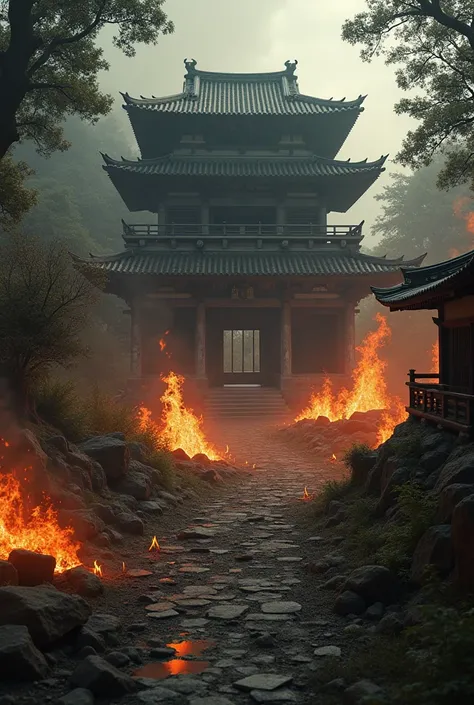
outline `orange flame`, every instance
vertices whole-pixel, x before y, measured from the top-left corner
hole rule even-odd
[[[336,461],[337,459],[336,455],[333,452],[331,459],[332,461]]]
[[[0,559],[7,559],[12,549],[24,549],[43,554],[53,555],[56,559],[56,572],[59,573],[82,564],[77,555],[81,545],[74,541],[72,528],[63,529],[58,525],[57,514],[50,505],[50,499],[45,497],[45,505],[31,508],[29,498],[25,493],[24,489],[14,475],[9,473],[0,476]],[[8,443],[4,442],[4,446],[8,448]],[[31,469],[25,467],[25,472]]]
[[[95,560],[94,559],[93,573],[99,577],[102,577],[102,568],[100,564]]]
[[[464,220],[466,232],[474,236],[474,203],[473,199],[467,196],[456,198],[453,204],[453,213],[458,218]],[[473,245],[472,239],[470,238],[468,243],[461,250],[453,248],[449,251],[450,257],[455,257],[472,249]]]
[[[156,536],[154,536],[152,540],[151,544],[148,550],[150,551],[155,550],[161,550],[159,543]]]
[[[166,351],[167,346],[167,342],[166,342],[165,338],[170,332],[168,329],[164,334],[163,338],[160,339],[159,342],[160,351],[165,353],[168,358],[172,357],[171,356],[171,354],[167,349]]]
[[[320,416],[324,416],[333,421],[350,418],[354,412],[366,412],[370,410],[386,410],[382,417],[380,426],[383,430],[378,432],[379,437],[384,436],[399,423],[407,417],[406,412],[401,413],[402,403],[397,397],[391,398],[387,391],[384,375],[386,363],[379,358],[378,351],[389,340],[391,332],[385,317],[378,313],[375,318],[379,327],[374,331],[368,333],[361,345],[356,348],[359,355],[359,361],[352,374],[352,390],[343,389],[335,396],[329,376],[325,378],[320,392],[312,394],[309,406],[298,415],[296,421],[307,419],[316,419]]]
[[[405,421],[408,415],[405,407],[401,400],[397,397],[394,397],[391,401],[390,409],[383,412],[377,430],[377,436],[376,447],[383,443],[391,437],[396,426]]]
[[[125,562],[122,562],[122,573],[124,573],[124,575],[127,571]]]
[[[302,501],[309,501],[313,499],[313,495],[311,495],[308,491],[306,486],[305,485],[304,490],[302,497],[299,499]]]

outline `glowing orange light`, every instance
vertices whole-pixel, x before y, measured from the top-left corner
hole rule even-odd
[[[122,573],[126,573],[126,566],[125,562],[122,562]]]
[[[302,497],[299,499],[302,501],[311,501],[314,497],[314,495],[311,495],[308,491],[306,486],[305,485],[304,490]]]
[[[57,514],[51,506],[49,497],[45,496],[41,506],[36,506],[29,495],[24,483],[28,483],[34,471],[32,467],[18,469],[13,467],[8,469],[8,473],[0,475],[0,559],[7,559],[11,551],[15,549],[24,549],[43,554],[53,555],[56,559],[56,572],[59,573],[82,564],[77,555],[81,545],[73,539],[73,528],[60,528],[57,519]],[[1,443],[7,450],[10,446],[4,439]],[[2,464],[7,466],[8,460],[3,455]],[[17,478],[21,473],[22,479],[21,483]]]
[[[155,550],[161,550],[160,547],[159,543],[156,536],[154,536],[152,540],[151,544],[148,550],[150,551]]]
[[[165,339],[165,338],[170,332],[168,329],[164,334],[163,338],[160,339],[159,342],[160,351],[165,353],[165,355],[169,358],[171,357],[171,353],[167,350],[167,343]]]
[[[379,327],[374,331],[370,331],[360,346],[356,349],[359,355],[359,360],[352,374],[352,386],[350,390],[343,388],[336,396],[333,391],[331,380],[327,376],[323,383],[321,391],[312,395],[309,406],[298,415],[296,421],[307,419],[316,419],[320,416],[324,416],[333,421],[350,418],[354,412],[366,412],[370,410],[384,410],[380,424],[377,430],[377,446],[381,441],[379,439],[391,434],[396,425],[407,418],[407,414],[403,407],[401,400],[388,394],[384,374],[387,363],[380,359],[378,354],[379,348],[386,344],[391,334],[386,318],[378,313],[375,318]]]
[[[333,453],[331,457],[331,460],[336,461],[337,459],[336,455]]]
[[[100,564],[95,560],[94,559],[93,573],[99,577],[102,577],[102,568]]]

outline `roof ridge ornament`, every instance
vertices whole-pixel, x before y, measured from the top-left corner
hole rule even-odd
[[[295,72],[296,68],[299,62],[295,59],[294,61],[288,60],[285,62],[286,72],[289,76],[293,76]]]
[[[198,80],[196,67],[198,62],[194,59],[184,59],[184,64],[187,72],[185,76],[184,89],[184,93],[186,97],[191,98],[197,98],[196,84],[197,79]]]
[[[289,98],[293,98],[297,96],[299,92],[297,80],[297,76],[295,74],[296,68],[299,62],[295,59],[294,61],[288,60],[285,62],[286,72],[285,70],[283,81],[286,86],[286,93]]]

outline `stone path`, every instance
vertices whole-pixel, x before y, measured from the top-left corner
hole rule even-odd
[[[223,437],[238,458],[258,467],[240,483],[227,488],[218,498],[198,508],[200,513],[173,535],[162,541],[162,549],[150,566],[149,554],[135,561],[134,568],[148,568],[153,575],[140,582],[142,594],[134,604],[133,615],[135,623],[128,626],[130,632],[139,632],[140,664],[134,672],[143,679],[144,691],[127,698],[127,702],[148,705],[167,702],[185,705],[238,705],[248,703],[316,703],[310,680],[328,655],[337,656],[341,651],[344,622],[338,623],[316,588],[314,576],[307,569],[308,561],[317,560],[322,549],[297,520],[303,506],[299,500],[306,485],[312,492],[324,480],[342,473],[328,462],[289,448],[267,427],[242,422],[214,428],[213,439],[221,446]]]

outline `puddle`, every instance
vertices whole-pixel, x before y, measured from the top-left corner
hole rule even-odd
[[[194,675],[202,673],[210,666],[210,662],[206,661],[192,660],[185,660],[191,657],[197,657],[202,656],[203,652],[215,646],[217,642],[210,640],[187,640],[179,642],[166,644],[169,647],[175,649],[176,657],[164,662],[153,662],[142,667],[134,672],[134,676],[156,679],[165,679],[170,676],[185,675]]]
[[[134,676],[156,679],[165,679],[170,676],[199,674],[205,671],[211,664],[206,661],[189,661],[181,659],[173,659],[167,662],[157,662],[148,664],[134,672]]]

